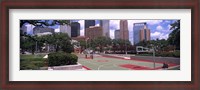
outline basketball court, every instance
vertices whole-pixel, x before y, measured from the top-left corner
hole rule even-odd
[[[100,55],[94,54],[93,59],[89,58],[85,58],[85,55],[83,54],[79,54],[78,57],[79,57],[78,62],[79,63],[83,65],[83,69],[84,68],[88,70],[162,70],[163,63],[159,62],[155,62],[155,69],[154,66],[154,62],[151,61],[141,60],[127,59],[122,57],[112,56],[104,55]],[[176,67],[180,65],[172,64],[168,64],[169,66],[169,68],[174,67]]]

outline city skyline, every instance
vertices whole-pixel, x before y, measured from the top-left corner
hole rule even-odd
[[[133,42],[133,23],[135,23],[146,22],[148,25],[148,27],[151,31],[150,36],[151,34],[151,40],[154,40],[158,38],[159,39],[167,39],[169,34],[170,32],[171,34],[171,30],[169,30],[171,26],[169,25],[172,23],[177,20],[127,20],[128,22],[129,39],[129,40],[132,44]],[[114,35],[115,30],[120,29],[119,26],[120,26],[119,23],[120,20],[109,20],[109,28],[110,38],[113,39],[114,39],[115,36]],[[85,30],[84,24],[84,20],[75,20],[80,23],[80,36],[84,36]],[[28,34],[31,34],[32,31],[30,31],[32,27],[33,28],[35,27],[27,24],[26,25],[28,29]],[[59,32],[60,30],[59,31],[59,26],[57,25],[55,26],[50,26],[50,27],[55,29],[55,32]],[[95,26],[100,26],[100,22],[99,20],[95,20]]]

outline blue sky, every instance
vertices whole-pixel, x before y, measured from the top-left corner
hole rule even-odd
[[[132,43],[133,41],[133,23],[146,22],[147,22],[148,26],[148,27],[151,31],[151,40],[154,40],[158,38],[161,39],[167,39],[169,34],[172,31],[170,30],[169,30],[171,26],[169,25],[175,21],[177,20],[128,20],[129,37],[129,39]],[[119,21],[121,20],[110,20],[110,36],[113,40],[114,38],[114,31],[117,29],[119,29]],[[84,36],[84,20],[75,20],[78,21],[80,23],[81,27],[80,30],[81,28],[80,33],[81,31],[81,36]],[[35,27],[28,24],[25,25],[28,27],[28,33],[30,34],[32,33],[32,29],[30,29]],[[59,32],[59,26],[57,25],[55,26],[51,26],[51,28],[54,28],[56,32]],[[99,26],[99,20],[96,20],[96,26]]]

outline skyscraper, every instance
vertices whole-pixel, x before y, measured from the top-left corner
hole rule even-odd
[[[91,26],[95,26],[95,20],[85,20],[85,36],[86,34],[86,29],[90,27]]]
[[[60,32],[63,33],[67,33],[70,38],[71,36],[71,26],[66,24],[62,25],[60,25]]]
[[[115,39],[120,39],[120,30],[115,30]]]
[[[127,40],[129,40],[129,36],[128,25],[128,21],[126,20],[120,20],[120,39]]]
[[[103,36],[110,37],[109,26],[109,20],[100,20],[100,25],[102,28],[103,32]]]
[[[135,23],[133,24],[133,28],[134,36],[133,34],[134,39],[133,37],[134,43],[135,44],[136,44],[140,42],[141,41],[145,40],[146,41],[150,40],[150,31],[147,26],[147,23],[145,22],[141,22],[143,23]]]
[[[103,34],[102,27],[96,26],[89,26],[91,27],[87,28],[85,34],[86,32],[85,36],[89,38],[90,40],[98,37],[103,36]]]
[[[76,22],[72,22],[71,25],[71,37],[75,37],[80,36],[80,23]]]
[[[33,34],[36,35],[44,33],[51,33],[51,34],[55,33],[54,29],[53,28],[43,27],[34,27],[33,30]]]

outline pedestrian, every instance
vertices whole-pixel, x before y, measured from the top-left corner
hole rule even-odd
[[[168,69],[168,64],[164,63],[163,64],[162,68],[164,69]]]

